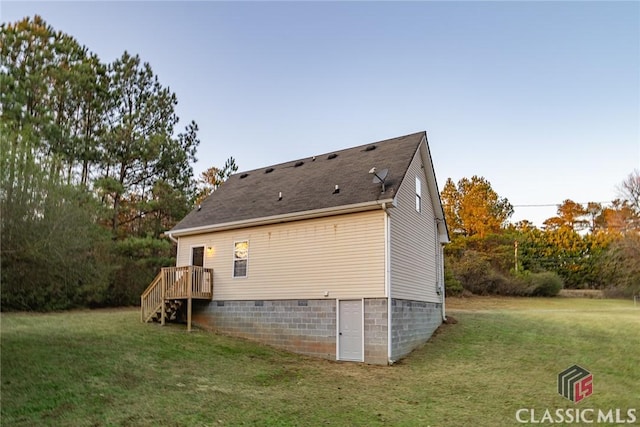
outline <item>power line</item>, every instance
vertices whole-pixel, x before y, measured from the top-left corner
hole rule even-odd
[[[562,205],[564,203],[556,203],[552,204],[531,204],[515,205],[511,205],[515,208],[526,208],[535,207],[533,208],[542,207],[558,207]],[[609,201],[602,201],[598,202],[573,202],[580,205],[588,205],[589,203],[606,204],[610,204],[613,202]]]

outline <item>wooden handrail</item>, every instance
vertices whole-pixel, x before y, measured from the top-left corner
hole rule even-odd
[[[163,303],[161,292],[162,286],[160,286],[162,282],[162,275],[160,272],[154,279],[141,296],[141,322],[148,322],[153,315]]]
[[[149,286],[147,287],[143,293],[142,292],[141,298],[146,298],[150,292],[152,292],[154,287],[157,286],[158,281],[161,279],[161,272],[156,275],[156,276]]]

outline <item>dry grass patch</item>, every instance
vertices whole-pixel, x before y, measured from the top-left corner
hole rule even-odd
[[[516,425],[514,414],[519,407],[576,407],[556,393],[556,373],[577,362],[593,372],[596,392],[588,400],[589,407],[630,407],[640,401],[637,351],[640,345],[640,310],[622,301],[596,300],[474,298],[463,300],[449,300],[448,308],[458,323],[443,326],[432,340],[400,363],[389,367],[333,362],[302,357],[245,341],[197,330],[189,335],[182,326],[163,327],[139,323],[137,310],[75,312],[41,315],[2,314],[2,425],[145,426],[165,425],[182,426],[252,425],[300,426],[304,425],[365,426],[385,425],[414,426]]]

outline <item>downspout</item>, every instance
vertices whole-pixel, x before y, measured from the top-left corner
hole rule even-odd
[[[444,248],[441,243],[439,248],[440,258],[440,273],[441,287],[442,309],[442,317],[443,321],[447,320],[446,316],[445,303],[446,292],[446,288],[444,280]]]
[[[387,327],[388,361],[389,365],[393,365],[394,361],[392,359],[392,323],[391,319],[392,315],[392,308],[390,268],[390,215],[388,211],[386,203],[382,203],[382,208],[385,214],[385,225],[384,229],[385,239],[385,292],[387,299]]]
[[[446,290],[444,278],[444,245],[440,243],[439,234],[439,224],[444,221],[439,218],[435,218],[435,230],[437,258],[437,284],[441,299],[442,309],[442,320],[446,322],[445,298]]]

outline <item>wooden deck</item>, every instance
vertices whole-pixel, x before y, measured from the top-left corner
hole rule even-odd
[[[191,331],[192,303],[193,299],[211,300],[213,296],[213,269],[194,266],[186,266],[184,267],[164,267],[141,296],[141,322],[149,322],[157,312],[161,311],[161,325],[165,323],[166,318],[165,307],[165,301],[174,300],[187,300],[187,320],[188,330]]]

